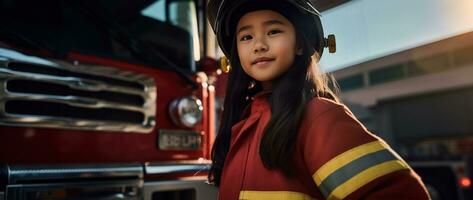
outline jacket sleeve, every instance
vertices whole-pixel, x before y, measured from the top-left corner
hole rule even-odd
[[[383,140],[369,132],[353,115],[346,107],[325,99],[324,106],[317,106],[318,103],[309,103],[309,108],[305,118],[309,121],[302,126],[302,130],[303,146],[302,152],[305,165],[323,196],[328,199],[416,199],[420,200],[429,199],[428,193],[419,177],[402,158],[393,151]]]

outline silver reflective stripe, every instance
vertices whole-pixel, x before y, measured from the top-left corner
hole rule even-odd
[[[364,156],[353,161],[337,170],[327,177],[323,181],[319,187],[322,193],[327,197],[337,187],[350,179],[366,169],[385,162],[393,160],[396,160],[396,157],[391,154],[388,150],[380,150],[382,151],[375,152]]]

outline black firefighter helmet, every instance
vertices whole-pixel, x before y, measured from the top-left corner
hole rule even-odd
[[[297,30],[302,30],[305,35],[309,40],[312,45],[313,51],[317,51],[321,57],[325,47],[329,47],[329,52],[331,53],[335,52],[335,39],[333,35],[331,35],[326,39],[324,35],[322,24],[320,18],[320,14],[310,0],[210,0],[207,6],[207,16],[210,24],[217,38],[219,44],[223,52],[227,57],[230,56],[230,50],[235,40],[235,29],[239,19],[245,14],[252,11],[261,10],[272,10],[278,12],[292,22]]]

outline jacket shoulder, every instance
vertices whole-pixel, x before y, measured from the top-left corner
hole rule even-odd
[[[314,119],[326,113],[328,113],[333,110],[342,109],[346,108],[345,107],[344,105],[333,100],[327,98],[319,97],[315,97],[309,101],[306,106],[306,113],[304,118],[309,120]]]
[[[428,199],[422,182],[416,178],[415,174],[407,163],[383,140],[369,131],[363,125],[346,106],[326,98],[313,98],[307,105],[306,113],[299,133],[298,152],[305,165],[303,169],[307,169],[317,187],[323,196],[328,199],[358,199],[362,197],[368,199],[386,199],[392,196],[396,199]],[[415,190],[404,189],[405,184]]]

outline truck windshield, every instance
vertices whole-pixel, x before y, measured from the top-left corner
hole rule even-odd
[[[191,72],[195,71],[195,64],[200,58],[200,52],[197,23],[197,15],[194,0],[142,0],[138,1],[116,0],[79,1],[47,0],[42,1],[28,0],[20,0],[14,1],[0,0],[0,22],[3,30],[7,30],[10,37],[1,37],[5,34],[0,34],[1,42],[9,43],[8,39],[15,38],[27,39],[44,46],[44,50],[54,49],[55,53],[65,55],[69,52],[77,52],[102,56],[152,65],[159,68],[169,68],[169,62],[155,62],[149,63],[148,59],[143,59],[134,52],[115,35],[111,35],[110,28],[119,29],[118,33],[125,33],[135,41],[145,44],[183,70]],[[113,24],[113,27],[107,27],[103,24]],[[90,13],[99,14],[98,18]],[[11,37],[12,33],[16,36]]]
[[[174,26],[186,31],[188,35],[185,39],[187,40],[185,45],[192,46],[186,51],[192,50],[192,52],[187,52],[194,57],[194,61],[198,61],[200,57],[199,37],[197,23],[197,14],[195,4],[193,1],[185,0],[177,0],[173,1],[165,0],[158,0],[141,11],[142,15],[153,19],[158,21],[162,23],[167,23]],[[173,47],[176,43],[170,43],[170,40],[166,40],[168,46]],[[196,67],[192,64],[196,62],[192,62],[191,66]]]

